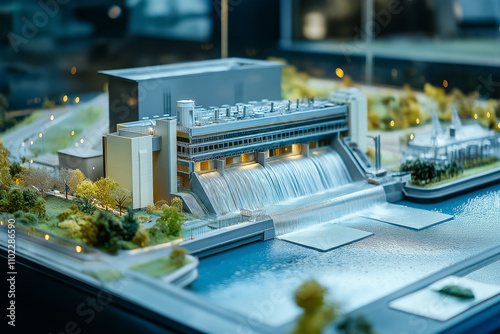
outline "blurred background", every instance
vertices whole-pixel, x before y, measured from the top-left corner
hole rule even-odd
[[[229,56],[260,58],[279,57],[312,77],[340,79],[346,73],[355,82],[400,87],[405,84],[421,90],[427,82],[450,91],[455,87],[465,92],[477,91],[484,98],[500,97],[500,0],[229,0]],[[106,78],[97,74],[97,70],[171,63],[220,57],[220,0],[2,0],[0,6],[0,92],[8,98],[8,110],[28,109],[64,103],[68,96],[80,96],[105,90]]]

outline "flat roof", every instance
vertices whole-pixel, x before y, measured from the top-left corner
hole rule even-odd
[[[123,69],[107,70],[99,71],[99,73],[110,76],[135,81],[144,81],[154,79],[179,77],[207,73],[226,72],[240,70],[247,70],[259,68],[280,68],[285,65],[275,61],[259,60],[243,58],[227,58],[225,59],[218,59],[181,63],[140,67]]]
[[[102,156],[104,154],[100,151],[94,149],[70,147],[65,149],[58,150],[58,153],[77,157],[82,158],[90,158]]]
[[[187,132],[191,136],[197,136],[223,132],[250,128],[297,121],[330,116],[347,113],[348,109],[346,105],[341,105],[325,104],[325,105],[292,112],[280,113],[276,112],[264,114],[262,118],[257,118],[253,117],[248,119],[237,120],[220,123],[213,123],[201,126],[185,127],[178,127],[177,130],[181,132]]]

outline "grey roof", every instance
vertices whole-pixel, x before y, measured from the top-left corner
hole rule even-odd
[[[283,67],[284,64],[273,61],[260,60],[241,58],[227,58],[183,63],[142,67],[122,69],[98,71],[102,74],[125,79],[135,81],[142,81],[154,79],[168,78],[202,74],[207,73],[222,72],[240,70],[249,70],[259,68]]]
[[[58,153],[77,157],[82,158],[92,158],[102,156],[102,152],[97,150],[84,148],[83,148],[72,147],[64,149],[58,150]]]

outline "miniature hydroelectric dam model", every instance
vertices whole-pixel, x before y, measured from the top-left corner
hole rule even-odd
[[[186,211],[216,218],[186,223],[184,227],[184,246],[196,254],[222,250],[248,242],[276,237],[319,249],[326,250],[367,237],[370,233],[328,223],[346,216],[357,214],[397,224],[419,229],[450,218],[436,213],[425,213],[427,219],[418,219],[423,213],[388,204],[385,191],[388,187],[368,184],[365,170],[358,160],[360,152],[366,151],[366,98],[354,88],[334,92],[329,100],[270,101],[266,100],[207,108],[197,107],[194,100],[177,101],[177,118],[161,117],[117,125],[118,133],[109,134],[104,141],[106,174],[122,184],[132,184],[133,208],[143,208],[165,198],[182,197]],[[345,138],[358,146],[357,152],[344,143]],[[246,220],[241,216],[254,216]]]

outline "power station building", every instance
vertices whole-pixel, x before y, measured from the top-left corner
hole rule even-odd
[[[133,209],[143,208],[161,199],[168,199],[175,195],[182,197],[188,209],[193,210],[192,206],[203,205],[208,212],[214,212],[212,205],[206,195],[198,174],[214,171],[224,174],[224,169],[243,164],[255,162],[265,166],[268,160],[291,154],[299,154],[308,156],[310,151],[324,147],[342,145],[338,137],[352,133],[361,138],[366,137],[366,128],[356,124],[355,128],[350,126],[350,120],[366,116],[366,98],[356,90],[350,89],[339,94],[344,97],[343,104],[336,104],[329,101],[316,101],[310,99],[306,101],[274,101],[264,100],[205,108],[197,107],[194,100],[182,100],[177,102],[176,117],[165,117],[118,124],[117,131],[106,136],[103,141],[105,174],[133,192]],[[349,162],[353,159],[343,159]]]
[[[100,71],[100,73],[108,76],[109,106],[109,132],[117,131],[116,124],[141,120],[146,117],[150,118],[167,115],[176,116],[176,101],[184,99],[193,99],[202,106],[219,105],[226,103],[233,104],[243,101],[258,100],[263,98],[272,99],[281,99],[281,70],[284,65],[278,62],[239,58],[228,58],[185,63]]]

